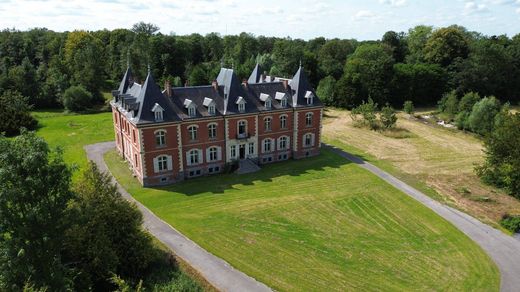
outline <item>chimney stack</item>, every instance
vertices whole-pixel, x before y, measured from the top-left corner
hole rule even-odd
[[[244,78],[242,82],[242,84],[246,89],[248,87],[248,83],[247,79]]]
[[[217,80],[213,80],[212,82],[212,86],[215,91],[218,91],[218,85],[219,87]]]
[[[287,90],[288,88],[288,80],[286,79],[285,78],[282,82],[285,89]]]
[[[167,78],[165,81],[165,86],[164,84],[166,96],[168,97],[172,97],[173,94],[171,84],[169,80]]]
[[[189,85],[189,81],[187,78],[184,85],[184,87],[188,87]]]

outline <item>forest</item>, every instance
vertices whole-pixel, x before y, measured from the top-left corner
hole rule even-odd
[[[349,108],[355,107],[370,97],[379,105],[389,104],[401,108],[405,100],[411,101],[417,106],[435,106],[445,93],[454,92],[459,98],[471,91],[483,97],[493,95],[501,101],[516,105],[520,99],[520,36],[487,36],[456,25],[440,28],[420,25],[403,32],[388,31],[377,41],[358,41],[354,39],[327,39],[320,37],[308,40],[259,36],[248,33],[222,36],[216,33],[183,35],[161,34],[157,25],[141,22],[128,29],[89,31],[55,32],[41,27],[25,31],[6,29],[0,32],[0,91],[23,96],[34,109],[60,107],[67,103],[66,92],[68,88],[87,101],[79,104],[102,102],[102,92],[114,89],[129,63],[140,81],[144,79],[149,65],[156,79],[162,82],[167,78],[176,86],[209,84],[216,76],[221,66],[232,67],[240,78],[247,78],[256,63],[260,64],[268,74],[283,77],[292,77],[301,62],[318,94],[327,105]]]

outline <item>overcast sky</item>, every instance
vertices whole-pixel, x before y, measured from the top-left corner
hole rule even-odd
[[[122,28],[129,28],[135,23],[141,21],[153,23],[159,26],[164,34],[174,33],[180,35],[184,34],[217,32],[221,34],[236,34],[244,31],[260,35],[309,39],[319,36],[334,38],[379,39],[387,30],[406,31],[411,27],[421,24],[432,25],[436,27],[458,24],[487,35],[507,34],[512,37],[520,32],[520,0],[477,0],[473,1],[457,0],[431,0],[427,1],[409,0],[364,0],[360,1],[348,0],[254,0],[190,0],[178,1],[146,0],[44,1],[0,0],[0,28],[14,28],[23,30],[36,27],[44,27],[57,31],[81,29],[92,30]]]

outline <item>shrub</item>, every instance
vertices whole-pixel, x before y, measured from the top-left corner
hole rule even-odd
[[[80,86],[70,86],[64,93],[62,97],[62,102],[65,108],[69,110],[74,112],[83,111],[93,106],[96,102],[91,93],[87,91],[84,87]]]
[[[377,129],[378,125],[377,116],[376,117],[377,104],[370,98],[369,97],[368,102],[363,101],[362,104],[352,110],[352,115],[357,116],[357,115],[361,115],[363,120],[362,119],[362,124],[368,126],[372,129]]]
[[[410,114],[412,114],[414,111],[414,106],[412,101],[408,100],[407,102],[406,100],[403,106],[403,109],[405,113]]]
[[[456,94],[454,90],[449,93],[445,94],[439,102],[438,105],[439,111],[445,116],[446,120],[453,120],[453,119],[458,112],[458,99]]]
[[[518,215],[514,216],[507,214],[505,214],[502,218],[500,222],[501,226],[512,232],[516,233],[520,232],[520,216]]]
[[[31,106],[28,105],[28,99],[24,97],[17,91],[5,91],[0,97],[0,134],[4,133],[8,136],[18,135],[21,128],[34,129],[38,122],[30,115]]]
[[[397,119],[397,117],[394,109],[388,104],[386,104],[386,106],[382,108],[381,114],[380,115],[380,119],[383,126],[383,127],[387,129],[392,128],[396,125]]]
[[[474,105],[481,99],[478,93],[471,92],[464,95],[461,99],[458,106],[458,113],[455,119],[456,126],[460,129],[468,130],[470,129],[468,120],[471,113]]]
[[[493,96],[489,97],[486,97],[479,101],[480,102],[475,103],[469,116],[467,121],[471,130],[476,133],[481,135],[485,135],[491,133],[494,125],[496,115],[498,114],[501,108],[500,102]]]

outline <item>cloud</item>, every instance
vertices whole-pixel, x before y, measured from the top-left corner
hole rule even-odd
[[[396,7],[400,7],[405,5],[407,4],[407,0],[379,0],[379,3]]]
[[[356,13],[354,17],[355,20],[367,20],[375,18],[376,16],[372,11],[366,10],[361,10]]]
[[[476,14],[485,13],[489,12],[489,11],[488,7],[484,4],[481,4],[471,1],[465,3],[463,14],[466,15],[472,15]]]

